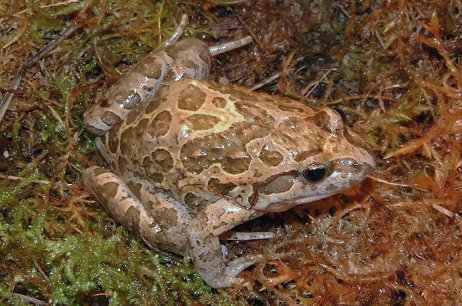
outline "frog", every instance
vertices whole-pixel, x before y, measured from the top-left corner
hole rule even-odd
[[[297,100],[252,91],[242,86],[230,84],[220,84],[210,80],[211,58],[217,49],[224,52],[247,45],[252,40],[247,38],[210,48],[201,40],[193,38],[178,40],[186,24],[184,16],[171,39],[133,66],[109,91],[108,100],[95,105],[85,115],[85,121],[89,130],[97,135],[95,142],[108,167],[92,166],[83,170],[82,176],[85,187],[116,221],[135,233],[150,249],[160,249],[190,257],[200,277],[212,288],[230,287],[242,284],[241,272],[262,258],[258,255],[236,257],[230,261],[220,241],[221,236],[241,224],[271,212],[280,212],[334,195],[366,179],[377,165],[373,153],[361,138],[346,126],[340,113],[330,108],[309,106]],[[248,239],[268,239],[271,235],[256,232]]]

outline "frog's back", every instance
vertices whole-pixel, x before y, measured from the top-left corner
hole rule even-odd
[[[145,105],[132,111],[127,118],[102,138],[106,158],[112,165],[114,169],[122,175],[128,170],[150,181],[157,187],[166,191],[178,200],[192,206],[196,210],[203,206],[205,201],[213,201],[216,197],[226,195],[247,206],[253,193],[252,186],[265,181],[276,174],[296,171],[304,160],[314,154],[322,154],[322,144],[328,135],[314,120],[321,112],[291,99],[276,99],[266,94],[258,94],[241,87],[225,86],[209,82],[187,79],[162,86],[156,96]]]

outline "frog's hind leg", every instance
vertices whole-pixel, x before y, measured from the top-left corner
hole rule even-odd
[[[115,83],[109,89],[99,103],[92,106],[84,115],[86,128],[95,135],[101,136],[125,118],[136,108],[140,109],[151,102],[156,101],[156,94],[162,84],[179,80],[186,77],[195,79],[208,80],[210,76],[211,64],[211,57],[243,46],[251,42],[252,38],[248,36],[241,39],[213,47],[209,47],[200,40],[189,38],[176,42],[183,32],[188,20],[187,15],[183,15],[182,19],[172,36],[164,42],[162,46],[152,51],[130,69]]]
[[[95,135],[102,136],[115,125],[121,121],[137,106],[143,107],[149,99],[155,95],[157,91],[171,71],[174,64],[175,59],[170,57],[170,55],[161,51],[167,48],[175,49],[171,47],[166,47],[177,41],[182,34],[188,22],[188,14],[183,14],[180,22],[171,37],[163,42],[163,44],[146,56],[126,72],[124,76],[111,86],[104,97],[99,103],[94,105],[84,114],[85,122],[87,129]]]
[[[222,44],[210,47],[209,50],[211,56],[215,56],[241,47],[246,45],[252,42],[253,40],[251,36],[246,36],[246,37],[233,41],[232,41]]]
[[[179,239],[172,239],[168,228],[163,227],[163,221],[158,219],[150,210],[146,208],[133,191],[137,192],[138,188],[136,185],[131,189],[117,176],[111,172],[100,167],[94,166],[84,170],[82,174],[84,183],[86,188],[110,214],[117,222],[122,224],[131,231],[138,234],[145,243],[151,248],[157,247],[175,252],[180,254],[184,252],[186,242]],[[179,214],[174,206],[161,199],[153,199],[158,207],[162,207],[170,213],[164,215],[164,220],[172,220]],[[187,224],[189,220],[182,215],[176,218],[178,222],[175,222],[179,228],[183,228],[179,223]]]
[[[170,38],[169,38],[162,43],[162,45],[166,46],[172,44],[172,43],[177,41],[181,36],[182,35],[187,24],[189,19],[187,14],[183,14],[181,20],[179,24]]]

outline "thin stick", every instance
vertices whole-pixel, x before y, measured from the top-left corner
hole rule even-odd
[[[262,240],[274,238],[277,236],[274,233],[270,232],[243,232],[229,231],[223,236],[225,241],[226,240],[242,241],[257,240]]]
[[[13,293],[13,295],[17,298],[24,300],[31,303],[35,305],[40,305],[38,306],[44,305],[48,305],[47,303],[35,298],[21,294],[17,293]]]
[[[254,32],[245,24],[242,18],[238,15],[237,16],[237,17],[240,22],[246,29],[250,35],[259,47],[261,50],[261,51],[265,52],[265,49],[261,42],[256,36]]]
[[[281,76],[279,75],[281,74],[277,73],[276,74],[266,79],[252,87],[251,90],[254,91],[272,82]]]
[[[455,214],[447,209],[437,204],[432,204],[432,207],[436,210],[444,214],[450,218],[454,218],[455,216]]]
[[[38,263],[35,259],[33,261],[34,265],[37,269],[38,271],[44,279],[46,282],[50,282],[50,279],[49,278]]]
[[[75,31],[81,27],[80,25],[74,25],[49,44],[41,49],[35,54],[26,61],[18,70],[14,77],[11,85],[8,92],[4,96],[0,103],[0,124],[14,96],[13,91],[17,90],[22,80],[27,69],[29,68],[42,59],[52,50],[63,41],[72,35]]]
[[[246,45],[253,41],[252,37],[250,36],[246,36],[246,37],[233,41],[222,44],[215,46],[209,48],[209,51],[212,56],[216,56],[216,55],[224,53],[234,49],[236,49]]]
[[[158,44],[161,45],[162,43],[162,34],[161,36],[162,30],[162,24],[161,20],[163,12],[164,2],[166,1],[162,1],[160,5],[158,16],[158,32],[159,30],[158,39]]]
[[[176,42],[183,33],[186,26],[188,22],[188,18],[189,19],[187,14],[183,14],[181,20],[179,24],[170,38],[164,41],[163,44],[165,46],[169,45],[174,42]]]
[[[0,178],[4,179],[13,180],[22,180],[26,179],[24,177],[12,176],[8,175],[0,174]],[[51,184],[50,183],[50,181],[44,180],[35,180],[32,182],[47,185]]]
[[[367,177],[380,183],[381,183],[389,185],[402,187],[415,189],[420,191],[424,191],[426,192],[431,191],[431,190],[423,188],[408,184],[402,183],[389,182],[389,181],[382,179],[370,175]]]

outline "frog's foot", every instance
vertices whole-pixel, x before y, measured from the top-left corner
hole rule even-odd
[[[163,42],[162,45],[166,46],[172,44],[170,43],[176,42],[183,33],[186,26],[188,22],[188,18],[189,19],[187,14],[183,14],[181,20],[179,24],[172,35],[171,36],[171,37]]]
[[[233,41],[218,45],[210,47],[209,50],[210,54],[213,56],[220,54],[239,48],[248,44],[252,42],[253,40],[251,36],[246,36],[246,37]]]
[[[111,215],[118,223],[120,223],[133,232],[138,234],[141,238],[149,247],[153,248],[157,245],[174,251],[178,249],[168,238],[160,223],[156,222],[152,215],[119,177],[107,170],[98,166],[94,166],[84,170],[82,174],[85,187]]]
[[[228,231],[228,232],[221,236],[220,238],[223,240],[233,240],[242,241],[255,240],[270,239],[276,237],[276,235],[272,232],[242,232]]]

